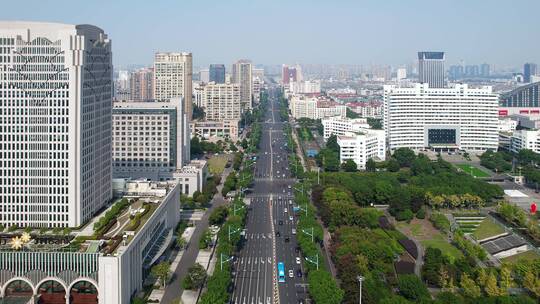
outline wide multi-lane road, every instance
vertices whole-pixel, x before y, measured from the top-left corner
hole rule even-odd
[[[294,180],[290,175],[283,124],[279,115],[278,95],[282,93],[277,89],[269,89],[269,105],[265,115],[260,148],[254,168],[255,180],[252,191],[248,196],[250,201],[248,212],[244,243],[234,264],[234,286],[231,302],[238,304],[302,303],[306,296],[302,265],[297,263],[297,257],[302,258],[297,251],[296,233],[303,233],[295,230],[296,220],[292,206]],[[278,283],[277,272],[277,266],[278,262],[283,262],[285,267],[285,283]],[[292,277],[289,277],[289,271],[292,271]]]

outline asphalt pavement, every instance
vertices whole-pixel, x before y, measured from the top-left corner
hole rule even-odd
[[[251,199],[248,209],[247,222],[243,244],[234,262],[233,291],[230,303],[243,304],[298,303],[301,299],[305,303],[307,289],[303,273],[302,264],[297,264],[296,259],[302,257],[296,251],[297,241],[292,229],[296,229],[296,218],[293,213],[293,199],[292,186],[296,180],[290,175],[285,135],[279,113],[279,103],[278,96],[282,93],[277,89],[269,89],[269,103],[262,126],[262,136],[254,172],[255,180],[251,191],[248,195]],[[277,265],[280,261],[284,263],[286,276],[285,283],[277,283]],[[298,269],[302,272],[301,277],[296,276]],[[289,270],[293,271],[293,276],[289,278]]]

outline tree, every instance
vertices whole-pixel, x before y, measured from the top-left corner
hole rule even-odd
[[[387,170],[390,172],[398,172],[400,168],[400,165],[398,161],[394,158],[390,158],[387,162]]]
[[[500,272],[500,285],[504,292],[508,290],[508,288],[512,287],[513,283],[513,281],[511,275],[511,270],[509,266],[505,264],[501,267]]]
[[[201,264],[197,263],[195,265],[191,266],[188,270],[188,272],[182,283],[184,289],[188,289],[193,290],[199,289],[203,284],[206,278],[207,274],[205,269]]]
[[[171,274],[170,267],[170,263],[165,261],[156,265],[151,268],[151,275],[155,278],[160,281],[160,285],[164,288],[166,284],[169,279]]]
[[[461,277],[460,285],[462,289],[465,296],[472,298],[477,298],[481,296],[481,292],[480,288],[475,282],[475,281],[470,278],[467,273],[463,273]]]
[[[536,297],[540,297],[540,278],[539,278],[530,270],[528,270],[525,274],[523,281],[523,286],[529,290],[532,293],[536,295]]]
[[[328,139],[326,144],[326,148],[334,152],[339,153],[340,149],[340,148],[337,142],[337,136],[335,135],[331,135]]]
[[[178,236],[176,239],[176,244],[181,250],[184,249],[187,244],[187,242],[184,237]]]
[[[429,293],[426,287],[420,279],[414,274],[408,275],[398,275],[398,288],[401,295],[410,300],[415,301],[425,299],[429,299],[430,297]]]
[[[326,271],[322,270],[314,270],[310,272],[308,277],[309,287],[309,292],[313,298],[315,303],[336,304],[341,304],[344,296],[344,291],[340,289],[332,277],[331,274]]]
[[[376,165],[375,161],[371,158],[366,162],[366,171],[371,172],[375,172],[376,170]]]
[[[342,168],[347,172],[353,172],[357,171],[357,164],[352,159],[348,159],[342,164]]]
[[[393,156],[398,162],[401,168],[402,167],[410,167],[415,159],[416,157],[414,153],[411,149],[407,148],[399,148],[397,149],[396,149],[393,155]]]
[[[497,286],[497,279],[494,273],[492,272],[487,276],[484,288],[484,290],[488,296],[492,297],[496,297],[501,296],[504,294],[501,289]]]
[[[228,208],[225,206],[220,206],[214,209],[209,217],[209,221],[210,225],[222,225],[225,220],[228,214]]]

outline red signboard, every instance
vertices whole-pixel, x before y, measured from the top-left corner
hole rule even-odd
[[[537,210],[537,206],[536,203],[532,203],[530,207],[530,210],[531,214],[535,214]]]
[[[508,114],[508,110],[499,110],[499,116],[507,116]]]

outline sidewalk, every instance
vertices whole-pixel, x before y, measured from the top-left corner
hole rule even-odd
[[[187,274],[187,270],[195,263],[199,252],[198,243],[205,229],[209,227],[208,219],[212,211],[216,208],[227,203],[221,194],[221,191],[224,183],[228,175],[232,169],[227,167],[223,172],[220,185],[218,185],[217,190],[218,190],[212,201],[211,207],[207,209],[201,220],[197,223],[187,249],[185,251],[175,270],[171,281],[165,290],[161,303],[171,303],[172,301],[181,297],[183,290],[181,283],[183,279]]]

